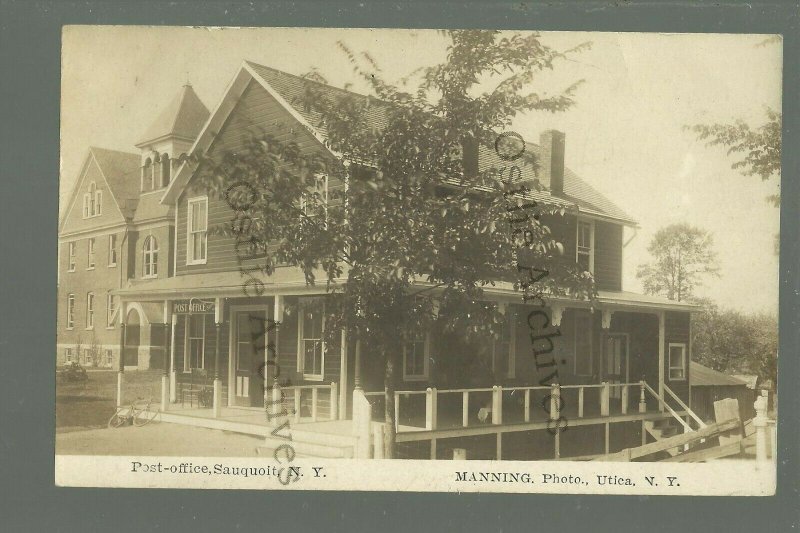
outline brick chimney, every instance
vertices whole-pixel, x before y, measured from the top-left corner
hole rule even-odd
[[[540,148],[539,173],[541,177],[540,181],[545,185],[549,187],[551,194],[562,195],[564,182],[565,133],[555,130],[547,130],[542,133],[540,137]]]

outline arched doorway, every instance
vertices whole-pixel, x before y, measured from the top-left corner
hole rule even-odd
[[[123,363],[125,367],[138,367],[138,354],[140,342],[141,328],[141,318],[137,309],[133,308],[129,310],[126,320],[125,344],[123,351],[124,356]]]

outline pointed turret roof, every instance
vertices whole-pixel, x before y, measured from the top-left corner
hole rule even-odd
[[[173,136],[192,141],[196,138],[209,116],[210,112],[197,95],[191,85],[187,83],[156,119],[136,146],[141,146],[155,140]]]

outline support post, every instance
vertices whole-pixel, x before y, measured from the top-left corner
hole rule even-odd
[[[368,459],[370,455],[370,437],[371,415],[371,406],[362,389],[359,387],[353,390],[353,433],[358,438],[355,451],[355,458],[360,459]]]
[[[116,402],[118,407],[122,405],[122,391],[123,385],[124,363],[126,336],[126,329],[125,318],[123,314],[121,314],[120,327],[120,352],[118,365],[117,386],[117,393]],[[122,312],[126,311],[124,305],[121,305],[120,311]]]
[[[338,416],[339,400],[338,387],[336,382],[332,382],[330,385],[330,420],[337,420]]]
[[[383,424],[375,424],[373,427],[373,446],[372,444],[373,452],[373,459],[384,459],[384,434],[383,430],[384,426]]]
[[[164,323],[165,337],[164,364],[161,389],[162,395],[161,408],[162,412],[167,411],[171,400],[170,381],[170,364],[171,342],[171,333],[172,329],[171,324],[172,314],[169,308],[172,302],[165,301],[165,318],[166,322]]]
[[[215,322],[215,346],[214,369],[213,392],[213,415],[215,419],[221,416],[221,406],[222,401],[221,392],[220,365],[220,350],[221,328],[222,324],[219,322]],[[217,303],[217,308],[220,306]]]
[[[467,428],[469,421],[469,392],[465,390],[462,394],[462,426]]]
[[[647,409],[647,406],[645,392],[645,381],[641,379],[640,384],[640,390],[639,409],[639,413],[646,413]]]
[[[294,418],[294,422],[299,422],[301,415],[301,409],[302,389],[298,387],[293,389]]]
[[[169,375],[170,375],[170,403],[177,403],[177,377],[175,367],[175,348],[176,322],[178,317],[171,313],[170,325],[171,323],[170,339],[171,337],[170,346]]]
[[[530,389],[525,389],[524,398],[524,422],[530,422]]]
[[[436,388],[426,388],[426,430],[435,430],[437,427],[437,403],[438,397]]]
[[[600,390],[601,398],[601,416],[609,416],[609,406],[610,390],[608,382],[603,382]]]
[[[767,416],[767,398],[764,396],[759,396],[756,400],[754,404],[756,415],[753,421],[756,434],[755,438],[756,446],[756,459],[759,463],[767,461],[767,425],[768,421]]]
[[[605,442],[604,442],[605,453],[607,456],[610,452],[610,435],[609,437],[610,429],[610,425],[608,422],[604,424],[605,428]]]
[[[560,404],[560,388],[558,383],[551,383],[550,402],[550,420],[556,420],[559,418]]]
[[[502,423],[502,397],[503,391],[502,386],[492,386],[492,424],[498,425]]]
[[[341,333],[340,350],[340,386],[338,389],[338,396],[336,400],[338,403],[337,418],[345,419],[347,410],[348,367],[348,356],[347,333],[347,329],[343,328]]]
[[[629,398],[629,387],[627,384],[623,384],[621,392],[621,411],[622,415],[627,414]]]
[[[361,389],[361,340],[357,338],[355,346],[354,375],[354,389]]]
[[[581,387],[578,390],[578,418],[583,418],[584,414],[584,389],[585,388]]]

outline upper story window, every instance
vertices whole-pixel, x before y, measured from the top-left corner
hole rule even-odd
[[[71,330],[74,326],[75,297],[75,296],[72,292],[68,296],[66,322],[66,328]]]
[[[324,220],[327,221],[328,187],[328,177],[320,175],[316,177],[314,186],[309,191],[301,197],[301,208],[306,215],[310,217],[322,215]]]
[[[87,258],[87,269],[94,269],[95,265],[95,238],[88,239]]]
[[[157,277],[158,273],[158,255],[159,249],[157,239],[151,235],[145,239],[143,246],[143,277],[148,278]]]
[[[577,224],[576,255],[576,261],[584,270],[593,273],[594,271],[594,222],[579,220]]]
[[[298,329],[298,348],[300,352],[298,356],[298,372],[302,373],[305,379],[314,380],[322,380],[324,373],[324,360],[325,344],[323,339],[324,325],[324,305],[317,307],[305,307],[300,314]]]
[[[161,155],[160,160],[160,178],[161,180],[160,187],[163,188],[168,186],[170,182],[171,176],[171,163],[169,155],[165,153]]]
[[[148,156],[142,168],[141,181],[141,192],[147,192],[153,190],[154,186],[154,164]]]
[[[208,212],[208,197],[191,198],[188,203],[188,218],[187,229],[188,233],[187,244],[187,264],[205,264],[207,257],[207,234]]]
[[[87,295],[87,303],[86,326],[87,329],[92,329],[94,326],[94,293],[90,292]]]
[[[98,190],[95,182],[90,182],[88,190],[83,197],[83,218],[88,218],[101,215],[102,209],[102,191]]]
[[[428,335],[424,332],[419,330],[415,330],[409,334],[404,344],[403,355],[403,378],[406,380],[418,380],[427,379],[429,372],[428,356],[429,340]]]
[[[117,265],[117,235],[112,233],[109,237],[108,262],[108,267],[113,267]]]
[[[682,343],[669,343],[669,379],[674,380],[681,381],[686,379],[686,345]]]
[[[76,242],[68,242],[68,272],[74,272],[76,268]]]

